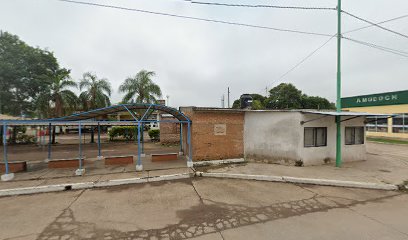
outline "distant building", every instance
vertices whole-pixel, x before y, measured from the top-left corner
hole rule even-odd
[[[398,138],[408,138],[408,90],[403,91],[389,92],[367,95],[355,96],[342,98],[342,109],[345,111],[361,112],[391,114],[397,114],[397,116],[391,117],[371,117],[367,118],[366,130],[368,136],[374,136]]]

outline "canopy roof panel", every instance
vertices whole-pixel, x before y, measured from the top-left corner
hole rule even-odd
[[[76,113],[71,115],[57,118],[47,119],[50,121],[79,121],[97,118],[97,117],[109,114],[126,111],[128,112],[135,118],[134,112],[137,110],[146,110],[146,112],[149,110],[156,110],[164,112],[172,115],[180,121],[186,122],[190,122],[189,118],[177,109],[163,105],[155,104],[143,104],[138,103],[134,104],[121,104],[93,110],[85,112]],[[134,119],[137,120],[139,119]]]

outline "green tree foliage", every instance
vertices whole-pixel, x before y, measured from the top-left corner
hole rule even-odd
[[[156,74],[152,71],[140,70],[134,77],[130,77],[126,79],[124,83],[120,85],[119,90],[120,92],[125,93],[123,100],[124,103],[153,103],[157,101],[157,98],[161,97],[162,93],[160,87],[150,79]]]
[[[293,85],[289,83],[281,83],[281,84],[273,88],[269,91],[270,95],[265,101],[265,104],[268,109],[335,109],[334,104],[329,102],[327,99],[321,97],[313,96],[309,96],[304,94]]]
[[[99,79],[96,74],[91,73],[87,72],[83,74],[83,78],[80,80],[79,85],[80,90],[82,91],[79,97],[79,101],[81,104],[83,112],[90,109],[102,108],[111,105],[110,98],[112,90],[111,86],[109,82],[106,78]]]
[[[255,110],[265,109],[265,105],[264,104],[266,97],[259,94],[249,94],[251,95],[253,100],[252,105],[252,109]],[[240,99],[234,100],[232,108],[238,109],[239,107],[240,109]]]
[[[44,91],[42,95],[39,96],[36,102],[38,111],[42,114],[39,114],[44,117],[60,117],[65,115],[70,114],[75,110],[77,105],[78,99],[76,95],[70,88],[77,88],[77,83],[70,78],[70,71],[65,69],[59,69],[52,72],[48,75],[48,79],[50,80],[50,84],[46,91]]]
[[[1,113],[13,115],[18,115],[25,114],[31,116],[35,114],[36,100],[39,96],[48,91],[48,87],[50,84],[48,77],[49,73],[57,71],[59,67],[58,63],[52,52],[29,46],[15,35],[5,32],[0,31],[0,109]]]

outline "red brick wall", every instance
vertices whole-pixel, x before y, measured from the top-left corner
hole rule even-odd
[[[192,127],[191,125],[192,134],[191,138],[192,144],[193,160],[197,161],[204,160],[213,160],[237,158],[242,158],[244,154],[243,138],[244,126],[244,112],[212,111],[190,111],[186,110],[184,113],[192,120]],[[183,144],[186,155],[188,154],[187,137],[187,124],[184,124],[183,129]]]
[[[163,143],[179,143],[180,139],[180,127],[179,123],[171,122],[160,122],[160,142]],[[161,120],[168,121],[178,121],[176,118],[172,117],[161,117]]]

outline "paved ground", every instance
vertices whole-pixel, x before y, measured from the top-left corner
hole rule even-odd
[[[388,239],[408,239],[408,194],[397,192],[312,186],[240,180],[199,178],[179,181],[144,184],[108,188],[0,198],[1,213],[0,222],[0,239],[179,239],[187,238],[224,240],[233,239]]]
[[[48,145],[37,145],[31,144],[29,145],[9,145],[7,149],[8,157],[9,161],[20,161],[37,162],[45,160],[48,156]],[[102,156],[127,155],[137,155],[138,148],[136,142],[110,142],[106,140],[102,142],[101,149]],[[61,141],[57,144],[52,145],[51,156],[52,159],[70,158],[77,158],[79,154],[79,150],[78,143],[72,143],[64,141]],[[154,143],[146,141],[144,145],[145,154],[158,153],[179,152],[179,145],[167,146],[158,143]],[[98,155],[98,147],[96,143],[89,143],[89,138],[82,146],[83,155],[88,158],[96,158]],[[1,160],[3,160],[3,146],[0,149]],[[63,136],[68,138],[73,136]]]
[[[197,169],[212,172],[220,172],[237,173],[261,175],[266,175],[285,176],[311,178],[316,178],[365,182],[380,183],[401,184],[405,181],[408,181],[408,145],[395,145],[372,143],[367,143],[367,161],[362,161],[350,163],[344,163],[341,168],[336,168],[333,164],[316,166],[300,167],[286,166],[274,164],[268,164],[254,163],[230,165],[224,167],[202,168]]]

